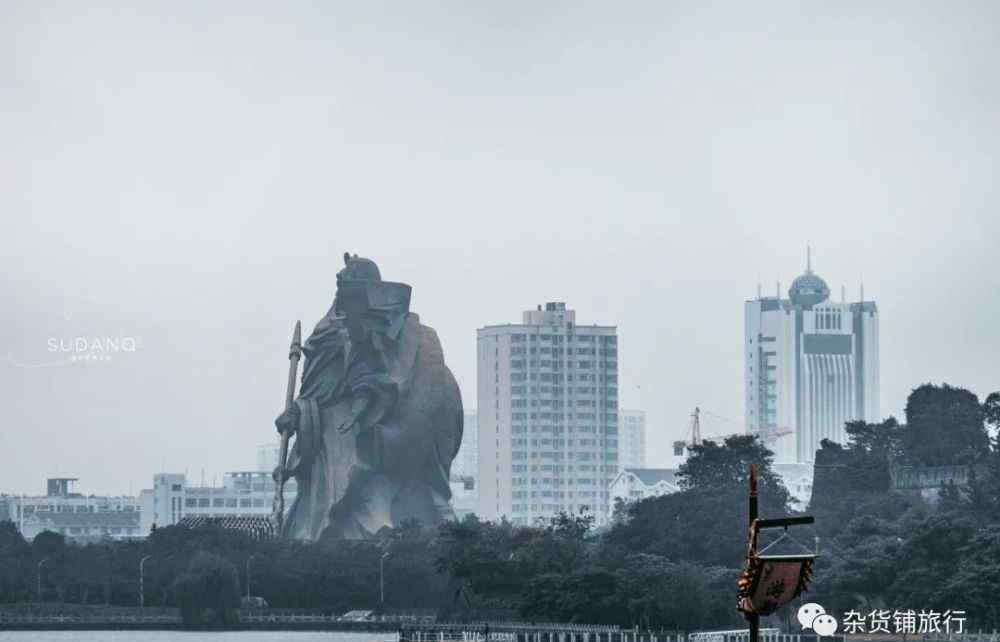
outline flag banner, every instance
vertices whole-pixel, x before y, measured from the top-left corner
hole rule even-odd
[[[739,580],[738,605],[739,610],[747,614],[760,615],[770,615],[806,590],[812,571],[814,555],[789,555],[787,556],[751,556]]]

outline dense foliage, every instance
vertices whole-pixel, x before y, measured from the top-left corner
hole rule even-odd
[[[816,534],[822,541],[813,598],[841,612],[851,608],[868,613],[871,609],[965,610],[972,624],[989,630],[1000,626],[1000,493],[1000,443],[989,435],[1000,427],[1000,394],[992,393],[982,405],[969,390],[927,384],[914,390],[906,404],[907,422],[904,426],[892,418],[878,424],[848,423],[849,444],[843,446],[826,441],[818,452],[811,512],[817,519]],[[941,483],[932,502],[913,490],[896,491],[891,484],[891,467],[929,470],[925,467],[962,467],[969,472],[965,484]]]
[[[238,610],[240,603],[240,589],[236,570],[234,565],[218,555],[204,551],[200,551],[194,555],[185,572],[173,582],[175,599],[180,608],[183,620],[187,625],[225,627],[238,623]]]
[[[753,437],[737,436],[696,446],[678,473],[682,492],[617,506],[611,527],[595,531],[592,515],[559,515],[544,526],[518,527],[506,522],[483,522],[471,517],[430,530],[410,522],[366,542],[324,541],[313,543],[252,540],[240,534],[216,529],[160,528],[144,541],[69,546],[59,534],[43,533],[28,544],[10,523],[0,523],[0,602],[63,602],[83,604],[138,605],[138,563],[145,555],[145,605],[180,607],[190,623],[225,625],[247,587],[275,608],[316,609],[331,612],[375,608],[379,603],[379,563],[383,556],[386,610],[434,610],[443,618],[519,617],[536,621],[558,620],[684,630],[732,627],[742,624],[735,607],[735,582],[746,551],[747,475],[751,462],[759,467],[762,517],[774,517],[788,512],[789,495],[772,469],[770,452]],[[907,425],[890,418],[877,424],[854,422],[847,425],[848,444],[825,442],[817,454],[814,493],[809,512],[817,517],[816,527],[796,529],[797,540],[821,549],[809,598],[839,613],[851,609],[963,609],[969,613],[969,626],[1000,627],[1000,444],[986,430],[1000,428],[1000,393],[991,394],[982,405],[968,390],[921,385],[907,401]],[[936,504],[915,493],[893,490],[893,466],[971,466],[967,484],[941,486]]]

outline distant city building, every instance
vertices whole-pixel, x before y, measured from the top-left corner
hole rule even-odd
[[[613,512],[618,499],[626,503],[677,492],[681,490],[676,479],[676,469],[625,468],[618,473],[609,486],[611,499],[609,510],[609,517]]]
[[[521,324],[487,326],[477,331],[477,388],[479,517],[492,520],[507,516],[514,524],[527,525],[547,519],[561,511],[577,514],[581,509],[591,512],[599,525],[607,521],[609,503],[608,486],[618,471],[618,352],[615,326],[577,325],[575,312],[562,303],[549,303],[524,313]]]
[[[272,472],[277,468],[280,455],[280,443],[276,441],[274,442],[260,445],[257,449],[257,470],[264,472]]]
[[[451,472],[452,476],[469,477],[475,478],[478,474],[478,428],[476,411],[465,411],[463,434],[460,450],[452,464]]]
[[[622,410],[619,414],[619,446],[618,450],[619,462],[619,470],[630,468],[646,468],[646,412],[639,410]]]
[[[222,487],[188,486],[185,475],[177,473],[162,473],[154,475],[152,489],[143,490],[140,496],[142,509],[141,516],[141,535],[148,535],[154,525],[161,527],[178,524],[184,517],[228,518],[250,516],[266,516],[271,514],[275,489],[275,483],[270,472],[255,471],[225,473]],[[284,491],[286,511],[290,508],[296,493],[296,481],[292,479],[285,483]]]
[[[478,508],[478,492],[475,478],[471,476],[460,476],[452,475],[450,479],[450,487],[452,494],[451,504],[457,520],[462,520],[467,515],[476,513]]]
[[[128,496],[87,496],[72,492],[71,485],[77,480],[73,478],[55,478],[47,480],[47,494],[43,496],[5,496],[0,499],[0,521],[8,519],[14,523],[25,539],[30,540],[43,531],[48,530],[62,534],[69,540],[81,543],[110,539],[124,539],[140,536],[140,506],[137,498]]]
[[[810,463],[776,463],[771,466],[781,479],[796,505],[793,507],[797,510],[804,510],[811,500],[814,476],[814,466]]]
[[[793,281],[787,299],[760,296],[745,303],[745,383],[746,423],[751,433],[761,435],[779,463],[811,463],[822,439],[828,439],[843,444],[847,439],[844,424],[852,420],[876,421],[879,417],[879,340],[878,311],[874,301],[834,302],[829,300],[830,291],[825,281],[812,271],[808,260],[806,272]]]

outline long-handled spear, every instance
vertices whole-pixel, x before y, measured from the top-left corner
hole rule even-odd
[[[290,435],[288,431],[283,431],[281,437],[279,456],[279,475],[276,481],[272,517],[278,533],[282,532],[284,513],[284,501],[283,490],[286,474],[287,454]],[[285,410],[289,410],[294,402],[298,366],[301,355],[301,322],[296,320],[291,344],[289,350],[289,369],[286,389]]]

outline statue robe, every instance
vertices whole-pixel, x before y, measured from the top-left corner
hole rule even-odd
[[[418,315],[404,311],[388,328],[370,333],[363,345],[352,344],[342,320],[331,309],[303,346],[305,360],[299,397],[295,401],[300,412],[298,429],[288,462],[288,473],[297,479],[298,493],[284,521],[283,536],[314,541],[323,535],[355,539],[370,537],[383,527],[397,525],[404,520],[414,518],[429,526],[453,517],[448,483],[451,463],[461,443],[463,416],[458,386],[445,364],[440,343],[434,330],[420,324]]]

